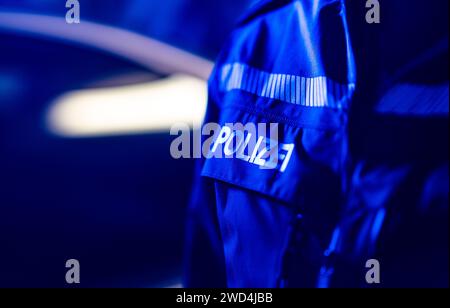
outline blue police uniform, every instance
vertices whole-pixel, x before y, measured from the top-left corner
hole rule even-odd
[[[278,140],[277,160],[267,169],[268,158],[258,157],[258,148],[263,141],[255,134],[242,135],[241,155],[225,158],[213,157],[205,158],[198,164],[196,184],[188,216],[187,266],[186,285],[194,287],[331,287],[332,277],[341,271],[354,271],[357,278],[364,267],[361,262],[377,255],[377,243],[382,234],[381,230],[389,211],[386,206],[392,195],[413,172],[411,167],[401,165],[388,167],[377,165],[373,169],[366,161],[350,164],[348,131],[349,113],[357,85],[355,62],[347,21],[345,3],[341,0],[319,0],[313,1],[281,0],[277,1],[262,1],[253,7],[236,28],[219,57],[209,83],[209,102],[205,123],[214,122],[224,127],[231,123],[254,124],[277,123]],[[222,130],[224,137],[221,150],[223,155],[239,152],[238,142],[226,142],[231,135]],[[337,278],[335,285],[347,285],[344,274]]]

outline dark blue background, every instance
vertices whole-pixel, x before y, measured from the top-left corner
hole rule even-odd
[[[65,261],[74,258],[81,262],[81,286],[144,287],[175,285],[181,282],[184,233],[184,216],[192,183],[193,160],[173,160],[168,150],[172,139],[168,133],[100,138],[81,138],[65,139],[48,133],[44,120],[46,109],[55,97],[72,89],[81,89],[106,79],[118,79],[120,84],[122,76],[132,76],[138,81],[148,81],[164,77],[157,73],[102,52],[75,45],[0,31],[0,287],[65,287]],[[103,1],[81,0],[81,19],[102,23],[144,34],[208,58],[215,58],[223,42],[249,1],[171,0],[165,1],[133,0],[111,0]],[[0,12],[26,12],[64,17],[66,13],[65,1],[18,1],[0,0]]]

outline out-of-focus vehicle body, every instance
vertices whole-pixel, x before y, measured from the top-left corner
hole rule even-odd
[[[102,4],[83,1],[82,8],[88,18],[77,25],[65,24],[66,8],[58,1],[12,1],[0,0],[0,9],[0,287],[65,286],[65,262],[69,259],[79,259],[82,271],[82,286],[142,287],[178,285],[181,276],[185,209],[189,196],[194,162],[187,160],[174,160],[170,155],[170,143],[173,139],[167,129],[170,122],[171,109],[191,102],[176,100],[177,96],[157,102],[150,99],[146,108],[141,103],[152,93],[176,93],[185,86],[196,85],[194,94],[185,93],[185,99],[206,96],[206,79],[212,67],[212,62],[141,35],[149,33],[158,38],[172,38],[188,29],[164,28],[162,19],[173,13],[175,20],[185,17],[185,3],[173,1],[165,7],[157,1],[106,1]],[[137,106],[149,117],[149,125],[141,127],[124,126],[96,132],[95,124],[87,131],[77,131],[76,123],[111,123],[122,110],[129,110],[128,121],[138,114]],[[165,124],[156,128],[152,126],[152,107],[157,114],[165,104],[168,111],[162,114],[169,117]],[[202,49],[201,43],[184,38],[185,46],[175,45],[190,50],[200,48],[206,56],[214,55],[218,48]],[[205,33],[190,36],[197,39],[208,37],[218,42],[229,29],[222,25],[220,35]],[[58,109],[58,105],[83,103],[86,110],[78,108]],[[99,102],[103,109],[89,109],[86,99]],[[202,116],[204,102],[198,102],[195,121]],[[230,15],[239,11],[235,8],[222,17],[231,27]],[[69,111],[70,123],[56,121]],[[146,25],[144,16],[152,16],[153,26]],[[120,97],[116,102],[104,101],[108,97]],[[126,101],[127,94],[140,92]],[[190,23],[192,30],[202,24]],[[108,114],[118,106],[124,109]],[[89,18],[103,23],[88,22]],[[107,22],[121,27],[106,26]],[[155,9],[165,13],[155,14]]]

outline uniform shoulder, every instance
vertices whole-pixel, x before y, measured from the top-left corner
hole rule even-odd
[[[283,7],[297,0],[260,0],[254,2],[250,6],[246,14],[245,13],[238,24],[242,26],[258,17],[259,17]]]

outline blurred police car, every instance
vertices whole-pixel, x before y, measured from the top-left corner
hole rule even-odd
[[[182,122],[196,126],[202,119],[206,102],[206,79],[212,67],[209,61],[127,30],[86,21],[76,25],[68,25],[63,16],[59,17],[12,11],[0,10],[0,39],[2,43],[0,62],[0,246],[0,286],[5,287],[65,287],[65,260],[76,259],[80,261],[82,286],[145,287],[178,285],[181,273],[184,213],[191,186],[192,161],[173,161],[169,152],[171,138],[168,131],[172,124]]]

